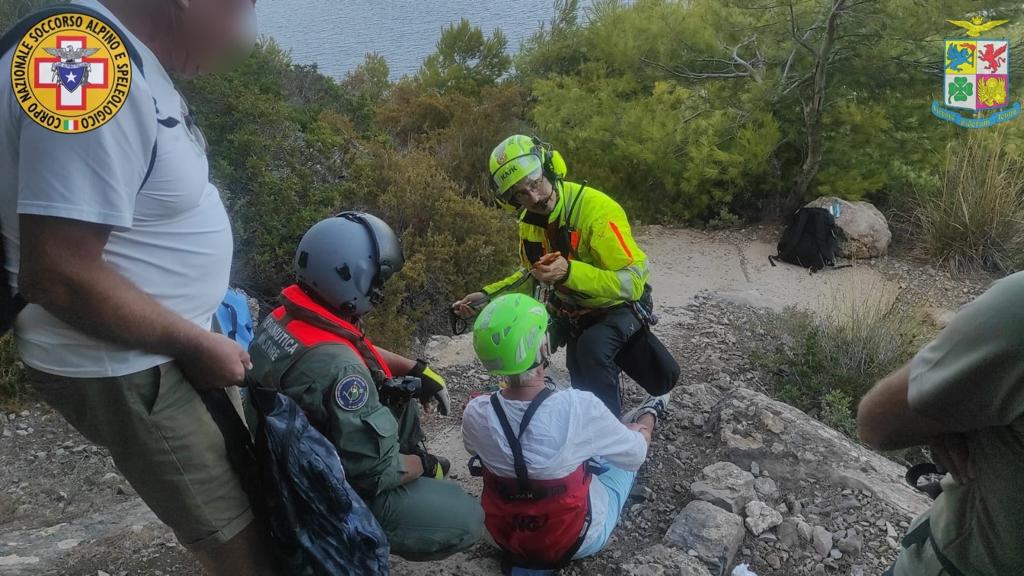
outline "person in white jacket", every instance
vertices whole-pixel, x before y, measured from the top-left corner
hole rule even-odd
[[[668,397],[653,397],[620,421],[593,393],[570,388],[556,393],[545,381],[547,312],[541,303],[525,295],[513,294],[494,299],[483,311],[474,325],[474,346],[478,356],[491,373],[501,377],[505,385],[499,393],[477,397],[468,404],[462,421],[465,449],[481,463],[485,486],[482,498],[488,532],[505,554],[505,573],[515,573],[515,568],[555,569],[574,559],[595,555],[604,547],[618,520],[639,469],[645,460],[656,422],[664,413]]]

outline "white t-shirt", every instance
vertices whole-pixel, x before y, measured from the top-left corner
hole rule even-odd
[[[601,457],[618,468],[629,471],[637,471],[645,460],[648,446],[642,434],[627,429],[592,392],[569,389],[554,394],[544,401],[533,417],[520,441],[530,477],[539,480],[559,479],[569,475],[588,459]],[[466,408],[463,419],[463,433],[465,448],[470,454],[477,455],[492,473],[505,478],[515,478],[514,459],[498,418],[490,402],[490,396],[482,396],[472,400]],[[603,484],[595,480],[590,485],[592,522],[581,548],[588,549],[603,533],[608,513],[608,494]],[[523,416],[530,402],[508,400],[498,395],[513,430],[517,433]]]
[[[186,123],[184,101],[154,54],[96,0],[79,0],[79,4],[98,10],[120,26],[142,57],[145,75],[135,68],[127,101],[113,120],[89,133],[57,134],[35,124],[20,108],[13,95],[11,81],[0,81],[0,215],[6,251],[6,264],[16,290],[20,246],[18,214],[52,216],[111,226],[114,230],[102,256],[115,269],[166,308],[206,329],[228,286],[233,247],[230,224],[217,189],[210,182],[206,151]],[[164,363],[170,358],[95,339],[77,331],[38,306],[30,305],[19,316],[16,329],[19,351],[26,365],[61,376],[88,378],[126,375]],[[151,177],[140,191],[156,139],[158,154]],[[10,70],[12,54],[0,55],[0,70]]]

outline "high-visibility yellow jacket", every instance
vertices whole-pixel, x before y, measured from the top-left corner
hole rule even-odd
[[[503,292],[514,291],[532,294],[537,284],[528,270],[545,254],[559,251],[570,260],[569,275],[553,292],[555,298],[570,306],[598,309],[640,300],[649,277],[647,257],[634,240],[626,214],[618,203],[602,192],[590,186],[563,181],[558,184],[558,200],[552,213],[546,217],[523,211],[519,224],[521,269],[514,274],[482,289],[488,296],[493,297]]]

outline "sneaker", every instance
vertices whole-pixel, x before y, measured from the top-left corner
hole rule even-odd
[[[656,422],[661,420],[665,415],[671,396],[670,392],[660,396],[649,396],[641,405],[624,415],[622,419],[622,423],[635,423],[644,415],[651,414],[655,416]]]

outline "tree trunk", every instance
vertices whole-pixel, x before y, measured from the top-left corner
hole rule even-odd
[[[805,202],[811,187],[821,167],[824,149],[824,138],[821,118],[825,103],[827,84],[827,68],[838,31],[838,26],[842,11],[845,7],[847,0],[833,0],[832,7],[826,23],[826,29],[815,56],[813,92],[810,101],[804,104],[803,111],[806,135],[806,150],[804,160],[795,184],[784,207],[786,213],[792,212]]]

